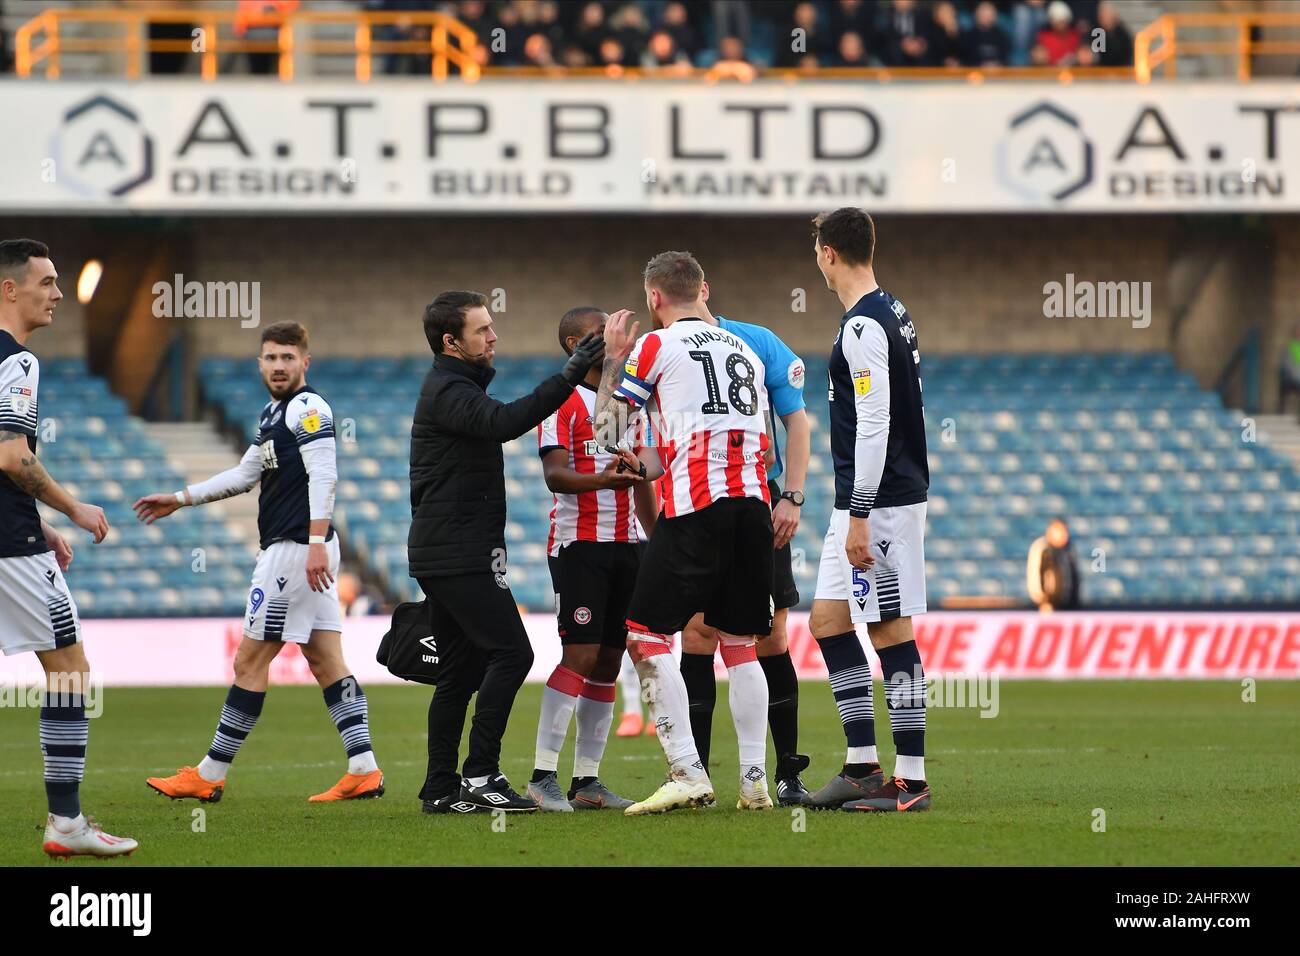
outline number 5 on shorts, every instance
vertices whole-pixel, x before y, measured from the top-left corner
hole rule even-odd
[[[870,580],[867,578],[865,570],[854,568],[852,572],[852,576],[854,585],[854,598],[863,598],[869,594],[870,590]]]

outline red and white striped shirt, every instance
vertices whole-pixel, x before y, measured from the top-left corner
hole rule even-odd
[[[636,542],[637,536],[632,487],[620,490],[604,489],[574,494],[556,494],[550,517],[550,528],[547,545],[548,555],[557,556],[562,546],[578,541],[607,542]],[[582,474],[594,474],[604,470],[612,456],[597,445],[594,434],[593,419],[597,390],[582,381],[555,414],[547,418],[538,428],[539,452],[542,456],[558,448],[568,451],[568,467]]]
[[[766,428],[767,395],[762,361],[746,343],[732,333],[698,319],[688,318],[640,337],[629,357],[616,396],[638,409],[649,403],[653,438],[663,464],[663,517],[670,518],[698,511],[723,497],[755,497],[770,504],[764,457],[769,443]]]

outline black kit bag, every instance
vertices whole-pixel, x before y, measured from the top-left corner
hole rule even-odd
[[[427,601],[400,603],[394,611],[389,631],[381,639],[375,659],[399,679],[435,686],[442,671],[443,655],[440,651],[435,637],[431,634]]]

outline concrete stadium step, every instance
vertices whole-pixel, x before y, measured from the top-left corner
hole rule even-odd
[[[1292,415],[1271,414],[1255,416],[1257,428],[1257,439],[1262,443],[1286,455],[1300,472],[1300,422]]]
[[[151,437],[159,443],[173,467],[184,476],[188,484],[196,483],[237,465],[245,449],[232,446],[210,422],[182,422],[178,423],[147,423],[146,428]],[[203,505],[234,525],[254,544],[257,540],[257,497],[254,492]]]

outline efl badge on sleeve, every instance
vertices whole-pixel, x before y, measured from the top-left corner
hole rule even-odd
[[[320,430],[321,426],[321,419],[318,410],[312,408],[306,410],[300,420],[300,423],[304,430],[310,433],[314,433]]]
[[[855,394],[860,397],[865,396],[870,392],[871,384],[871,373],[870,369],[862,369],[852,371]]]

